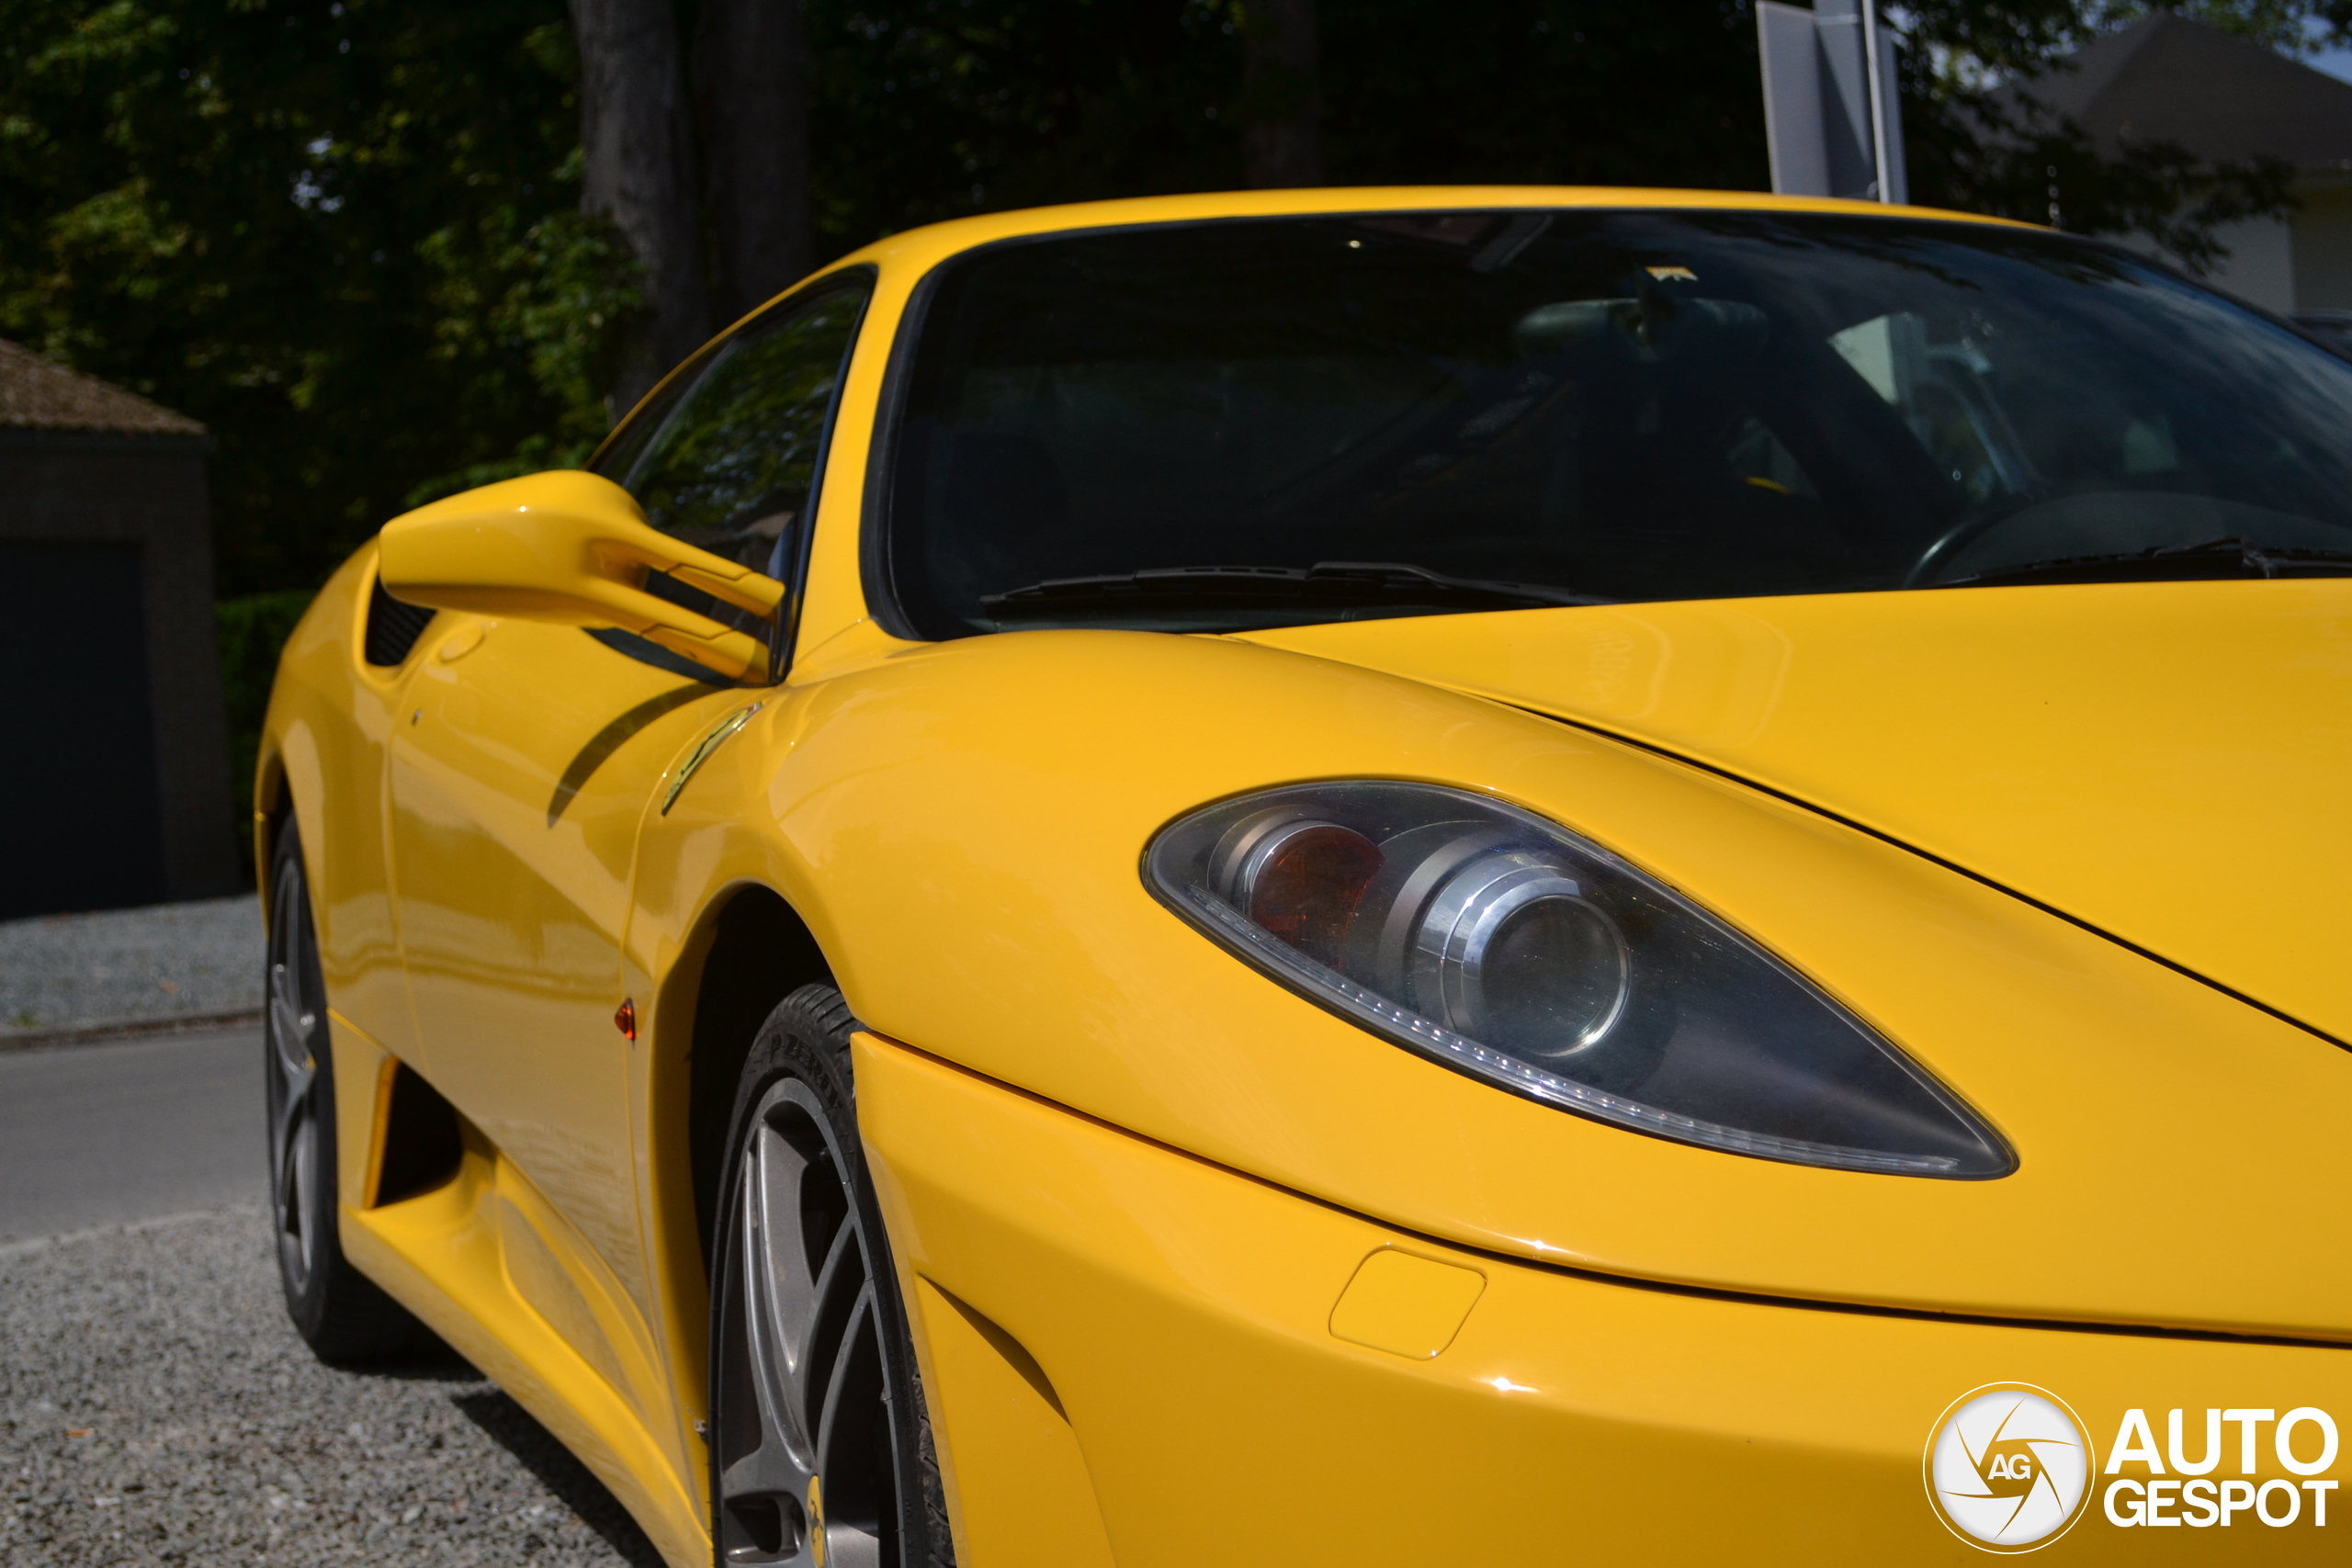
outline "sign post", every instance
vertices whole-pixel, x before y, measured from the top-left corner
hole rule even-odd
[[[1837,197],[1899,204],[1907,200],[1892,34],[1878,26],[1874,0],[1822,0],[1811,10],[1771,0],[1760,0],[1756,8],[1773,190],[1778,194]]]

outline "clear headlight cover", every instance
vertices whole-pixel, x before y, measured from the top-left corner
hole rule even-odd
[[[1618,857],[1544,818],[1466,792],[1403,783],[1351,782],[1283,787],[1218,803],[1171,822],[1148,847],[1144,872],[1154,895],[1204,933],[1301,995],[1432,1061],[1543,1102],[1642,1133],[1758,1157],[1861,1171],[1957,1179],[1999,1178],[2017,1167],[2007,1145],[1962,1102],[1867,1025],[1744,935]]]

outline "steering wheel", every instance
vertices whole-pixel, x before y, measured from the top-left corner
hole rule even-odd
[[[1899,584],[1905,590],[1934,585],[1938,575],[1953,558],[1992,529],[2017,514],[2016,509],[1966,517],[1946,528],[1923,549]]]

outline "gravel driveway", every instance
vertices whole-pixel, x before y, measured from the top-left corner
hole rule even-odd
[[[0,1032],[102,1021],[148,1021],[260,1008],[262,1001],[263,935],[257,896],[249,895],[119,911],[30,918],[0,923]]]
[[[324,1368],[296,1338],[279,1303],[266,1224],[254,1211],[0,1247],[0,1562],[17,1568],[104,1568],[116,1564],[365,1564],[403,1567],[639,1564],[658,1568],[659,1557],[610,1494],[518,1406],[446,1348],[372,1370]]]

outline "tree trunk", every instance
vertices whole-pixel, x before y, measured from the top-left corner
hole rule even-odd
[[[1322,183],[1319,87],[1315,0],[1249,0],[1244,21],[1245,59],[1243,152],[1247,184],[1259,188],[1312,186]]]
[[[664,373],[702,343],[710,331],[710,303],[695,195],[694,161],[672,0],[570,0],[581,55],[584,213],[611,220],[641,266],[646,311],[629,333],[610,403],[616,416],[629,410]]]
[[[789,287],[808,272],[813,262],[812,222],[808,189],[808,91],[800,0],[704,0],[691,62],[704,138],[706,193],[712,221],[719,317],[730,321]]]

